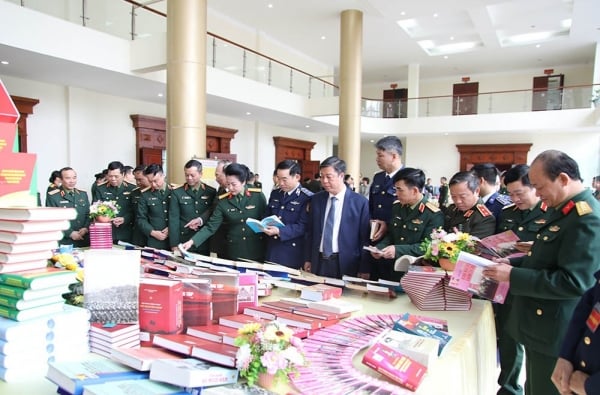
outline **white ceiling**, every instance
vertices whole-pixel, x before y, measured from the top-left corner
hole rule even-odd
[[[363,13],[363,84],[379,84],[387,88],[390,82],[406,81],[408,64],[420,64],[420,78],[425,79],[455,75],[473,75],[511,69],[545,69],[557,66],[590,64],[594,62],[596,43],[600,41],[600,0],[418,0],[207,0],[210,9],[300,52],[326,65],[332,65],[337,73],[339,62],[340,12],[349,9],[360,9]],[[156,97],[156,92],[164,90],[164,85],[158,82],[108,71],[6,46],[0,44],[0,60],[10,60],[10,65],[0,65],[0,73],[17,77],[84,88],[114,95],[161,103],[165,99]],[[253,114],[261,121],[287,127],[302,128],[307,121],[264,110]],[[233,103],[208,97],[208,111],[238,118],[243,110],[243,103]],[[507,38],[529,33],[545,34],[551,37],[523,45],[506,45]],[[474,47],[465,52],[432,56],[431,53],[439,53],[445,46],[465,42]],[[166,10],[166,0],[144,2],[157,9]],[[571,19],[571,25],[565,27],[565,21]],[[404,30],[397,22],[403,21]]]

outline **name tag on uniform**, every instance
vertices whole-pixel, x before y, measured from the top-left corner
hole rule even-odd
[[[586,324],[588,328],[591,332],[595,333],[595,332],[598,327],[600,323],[600,302],[597,302],[594,306],[591,312],[586,321]]]
[[[188,200],[193,199],[189,196],[182,196],[182,200]]]
[[[247,210],[250,210],[255,208],[257,206],[253,205],[249,205],[245,207]]]
[[[205,199],[203,200],[209,199],[209,196],[201,196],[201,199]]]

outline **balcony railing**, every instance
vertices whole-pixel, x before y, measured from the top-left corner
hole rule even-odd
[[[456,115],[519,112],[534,111],[534,98],[538,103],[547,93],[553,97],[547,99],[548,106],[543,110],[558,110],[582,108],[589,108],[593,105],[592,98],[598,96],[600,85],[562,87],[558,90],[536,91],[530,89],[480,93],[476,96],[437,96],[410,98],[404,101],[390,101],[362,98],[362,115],[366,117],[384,118],[425,117]],[[166,13],[157,8],[166,7],[166,2],[161,0],[150,0],[143,3],[131,0],[5,0],[29,8],[97,30],[129,40],[143,39],[166,32]],[[212,33],[208,33],[206,64],[222,70],[309,98],[334,97],[339,95],[339,88],[327,79],[313,76],[303,71]],[[539,104],[535,110],[540,110]]]

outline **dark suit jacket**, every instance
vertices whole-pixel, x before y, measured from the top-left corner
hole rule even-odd
[[[358,273],[370,273],[370,268],[367,260],[363,259],[364,253],[363,246],[369,245],[370,219],[369,215],[368,200],[363,196],[347,188],[344,197],[340,227],[338,235],[339,259],[341,273],[354,276]],[[312,265],[311,272],[319,273],[319,248],[321,242],[327,202],[329,195],[325,190],[312,196],[308,228],[308,243],[307,259]]]

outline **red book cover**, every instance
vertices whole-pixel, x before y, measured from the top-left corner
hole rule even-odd
[[[301,294],[301,298],[313,301],[317,301],[328,300],[333,298],[337,298],[341,297],[342,292],[342,288],[324,284],[317,284],[311,285],[302,289]]]
[[[201,344],[207,341],[187,334],[157,334],[153,336],[153,345],[160,347],[183,354],[187,355],[191,355],[193,346]]]
[[[411,359],[397,351],[380,343],[375,343],[365,354],[362,361],[365,365],[388,377],[403,386],[413,391],[417,389],[424,377],[427,370],[425,366]]]
[[[259,306],[251,307],[247,307],[243,310],[243,314],[257,317],[262,319],[269,320],[275,320],[279,314],[283,312],[281,311],[265,305],[261,305]]]
[[[139,335],[140,328],[138,324],[105,324],[96,322],[90,323],[90,334],[96,334],[100,338],[108,340],[116,340],[136,334]]]
[[[250,272],[240,273],[239,276],[238,303],[238,313],[243,313],[246,307],[253,307],[257,306],[258,302],[258,294],[257,290],[258,282],[258,274]]]
[[[223,316],[219,318],[219,324],[222,325],[238,329],[249,323],[256,323],[262,321],[258,318],[243,314],[235,314],[237,315]]]
[[[212,323],[213,316],[212,301],[212,289],[210,280],[206,279],[182,279],[183,287],[183,323],[184,329],[190,326],[195,326],[206,325]]]
[[[294,314],[292,313],[283,312],[277,316],[277,320],[289,326],[307,329],[318,329],[323,327],[323,320],[315,318]]]
[[[178,281],[148,278],[141,278],[139,290],[139,324],[141,332],[147,332],[153,334],[169,334],[180,333],[183,329],[183,284]]]
[[[192,352],[191,356],[204,360],[226,366],[235,367],[236,363],[236,358],[238,347],[226,344],[213,342],[205,340],[201,340],[203,341],[192,347]]]
[[[294,303],[290,303],[283,301],[266,301],[261,305],[265,306],[278,310],[291,313],[297,309],[305,308],[307,308],[300,305]]]
[[[227,336],[237,337],[238,333],[237,328],[232,328],[227,326],[216,324],[209,324],[211,325],[197,326],[189,326],[187,329],[187,334],[200,338],[212,341],[217,342],[223,343],[224,337]]]
[[[351,313],[339,313],[329,312],[321,310],[310,308],[304,308],[302,309],[298,309],[293,312],[295,314],[315,318],[323,320],[337,320],[350,317]]]

